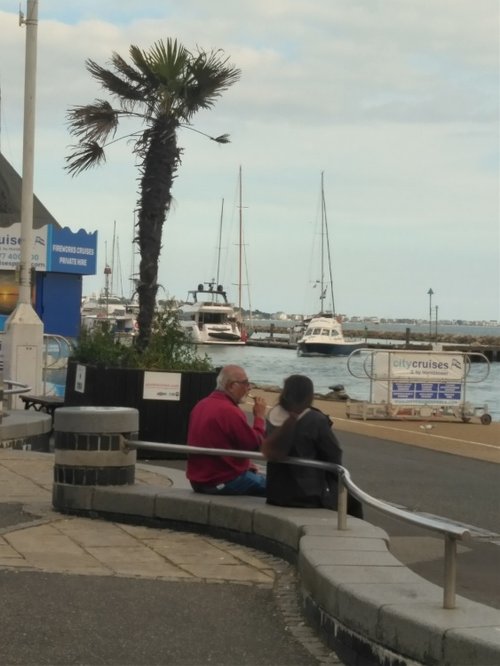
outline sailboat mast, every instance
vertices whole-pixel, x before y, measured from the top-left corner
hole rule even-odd
[[[238,278],[238,304],[240,315],[241,317],[242,309],[242,249],[243,245],[242,228],[242,169],[240,164],[239,171],[239,255]]]
[[[115,258],[116,235],[116,219],[113,224],[112,250],[111,253],[111,284],[110,288],[113,295],[114,293],[115,286],[114,283]]]
[[[219,229],[218,250],[217,258],[216,281],[216,287],[219,283],[220,269],[221,243],[223,218],[224,204],[224,200],[222,197],[221,209]]]
[[[324,172],[321,172],[321,242],[320,265],[320,313],[323,314],[324,310],[324,299],[325,295],[324,286],[324,251],[325,229],[325,213],[324,190]]]
[[[322,222],[324,233],[321,237],[325,239],[329,274],[329,287],[331,300],[332,314],[334,317],[336,313],[335,307],[333,285],[332,264],[330,242],[326,209],[326,205],[324,193],[323,180],[323,171],[322,173]],[[323,293],[326,297],[326,288]]]

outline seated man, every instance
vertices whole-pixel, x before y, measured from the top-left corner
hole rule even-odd
[[[245,414],[239,405],[246,397],[250,388],[250,384],[244,369],[236,365],[228,365],[222,368],[217,378],[216,389],[193,408],[190,417],[187,442],[190,446],[251,451],[259,451],[265,432],[265,421],[266,405],[263,398],[255,397],[253,409],[253,426],[249,425]],[[266,477],[256,471],[249,458],[238,458],[227,456],[211,456],[194,454],[188,456],[186,474],[195,492],[211,494],[232,495],[249,495],[266,496]]]

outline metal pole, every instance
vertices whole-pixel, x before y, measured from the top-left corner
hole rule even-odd
[[[242,319],[242,246],[243,240],[242,235],[242,170],[240,165],[239,170],[239,234],[238,273],[238,301],[239,315]]]
[[[338,480],[338,484],[337,521],[337,526],[338,530],[347,530],[347,516],[348,494],[348,490],[344,483],[341,475],[339,473]]]
[[[427,293],[429,296],[429,341],[433,340],[432,339],[432,296],[434,292],[433,291],[430,287]]]
[[[35,116],[37,46],[38,0],[27,0],[27,16],[24,20],[26,27],[25,74],[24,103],[23,163],[21,210],[21,238],[19,303],[31,304],[31,268],[32,246],[33,206],[34,156]]]
[[[456,576],[456,558],[457,550],[456,537],[445,533],[444,571],[443,609],[451,609],[455,608]]]
[[[31,268],[33,244],[33,184],[34,162],[35,114],[36,68],[38,0],[27,0],[27,18],[20,14],[20,25],[26,24],[26,49],[24,101],[23,166],[21,202],[20,241],[20,276],[18,304],[5,323],[3,344],[4,372],[8,376],[31,386],[36,395],[42,390],[43,358],[43,324],[31,304],[31,291],[32,273]],[[20,400],[16,399],[13,407],[20,407]]]

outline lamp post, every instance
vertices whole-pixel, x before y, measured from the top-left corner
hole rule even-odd
[[[434,293],[431,287],[428,291],[427,293],[429,296],[429,341],[433,340],[432,339],[432,297]]]
[[[31,304],[31,282],[33,207],[33,187],[35,119],[36,72],[38,9],[38,0],[27,0],[27,16],[20,15],[20,25],[26,25],[26,45],[25,68],[23,146],[23,170],[21,200],[21,217],[20,282],[18,304],[7,320],[5,326],[4,341],[5,345],[4,362],[5,373],[9,378],[29,385],[35,394],[41,392],[43,361],[43,325]],[[18,408],[20,400],[16,398],[14,406]]]
[[[438,332],[438,305],[436,305],[435,308],[435,338],[437,342]]]

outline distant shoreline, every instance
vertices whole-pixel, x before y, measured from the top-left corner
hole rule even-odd
[[[458,344],[500,346],[500,336],[486,335],[451,333],[440,333],[430,336],[428,332],[424,333],[412,331],[410,327],[408,335],[409,340],[421,342],[441,342]],[[381,339],[406,340],[407,336],[406,331],[387,331],[368,329],[363,336],[358,335],[361,331],[343,328],[345,337],[365,337],[373,339]]]
[[[359,327],[350,327],[348,322],[343,325],[344,336],[350,338],[374,339],[379,340],[407,340],[424,343],[443,343],[500,347],[500,327],[497,335],[488,333],[492,327],[475,327],[475,332],[470,332],[471,326],[443,326],[440,332],[433,329],[431,334],[429,331],[416,330],[408,325],[401,331],[402,325],[397,325],[396,330],[389,328],[384,328],[384,324],[377,325],[377,328]],[[288,335],[296,323],[288,321],[270,321],[260,320],[251,324],[246,320],[245,324],[248,328],[256,333],[274,334],[278,336]],[[444,328],[454,328],[454,331],[442,330]],[[466,329],[461,333],[460,328]],[[487,333],[480,329],[487,329]]]

